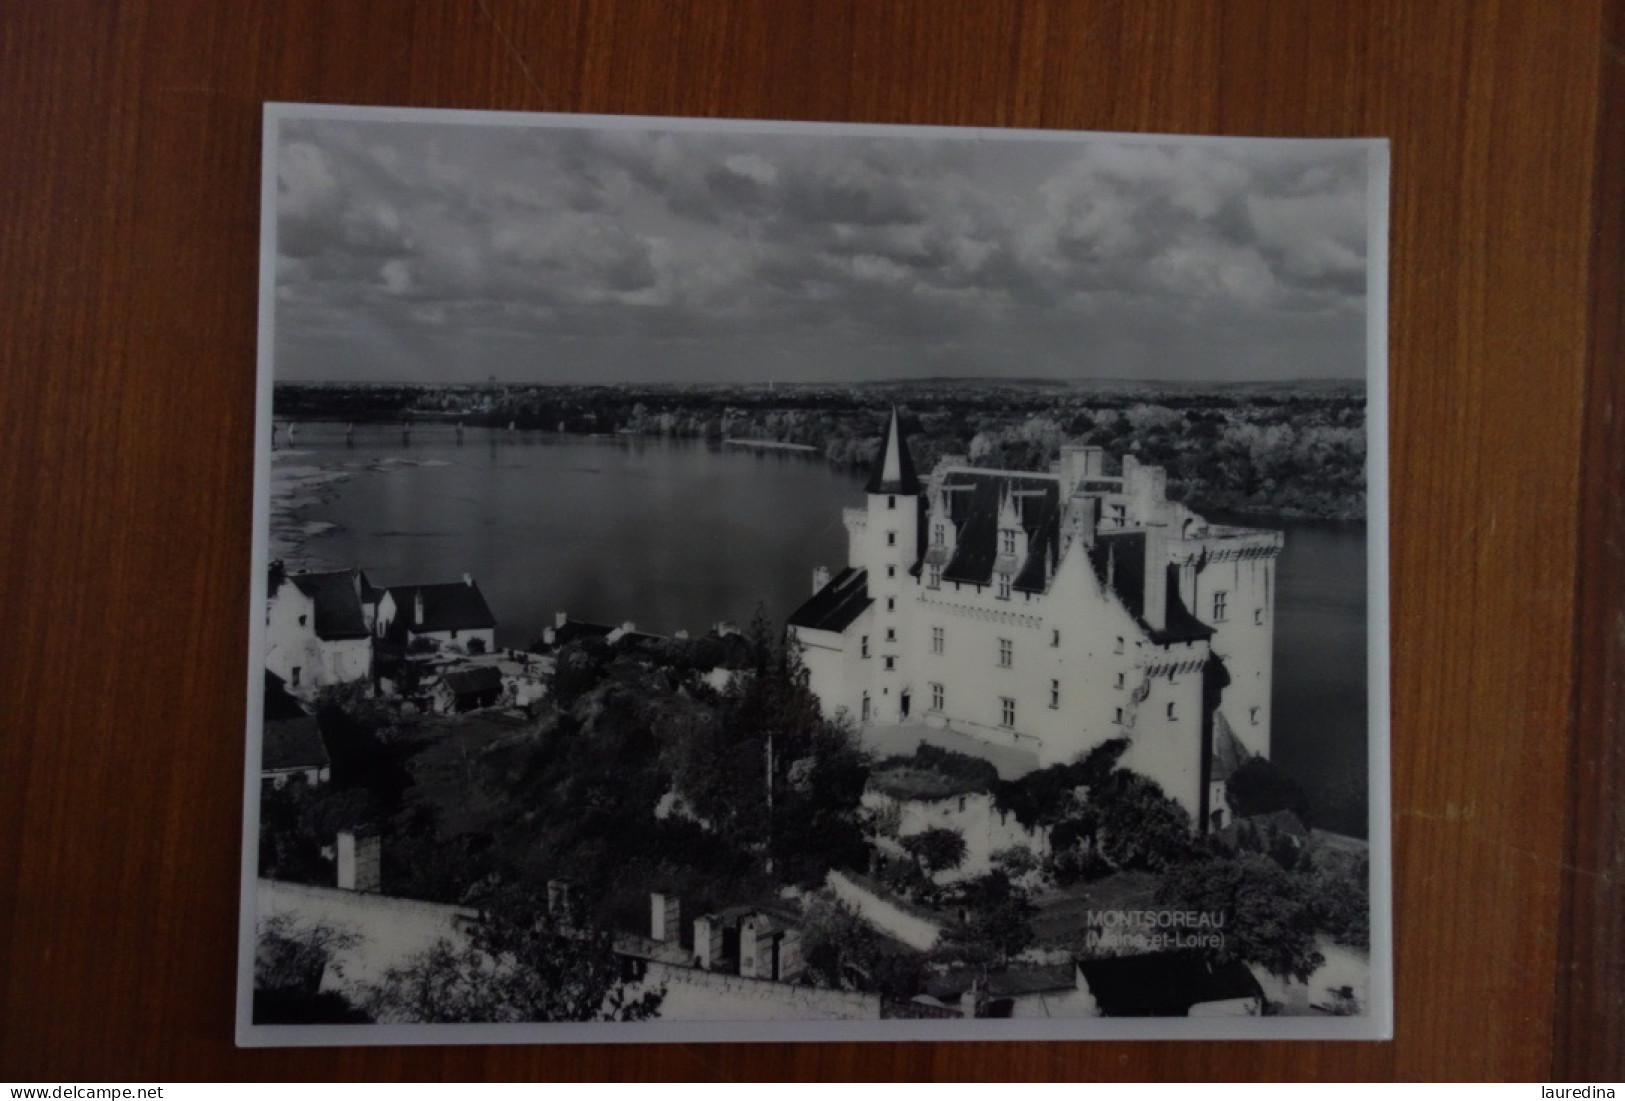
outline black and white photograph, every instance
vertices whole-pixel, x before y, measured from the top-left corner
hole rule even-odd
[[[1378,1039],[1391,1035],[1386,460],[1388,147],[1382,140],[1236,138],[516,114],[270,104],[265,117],[255,522],[237,1036],[244,1045],[916,1039]]]

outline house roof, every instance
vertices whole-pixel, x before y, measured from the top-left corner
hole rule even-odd
[[[263,728],[262,747],[262,770],[267,772],[329,767],[330,758],[314,717],[301,713],[299,717],[266,721]]]
[[[873,602],[867,592],[867,571],[848,566],[791,614],[788,621],[790,625],[810,629],[842,632]]]
[[[1298,815],[1290,809],[1282,809],[1275,811],[1250,817],[1242,820],[1266,831],[1272,829],[1296,838],[1307,839],[1311,833]]]
[[[571,619],[553,629],[553,646],[562,646],[569,642],[585,638],[604,638],[615,630],[613,626]]]
[[[497,622],[477,584],[470,581],[419,585],[390,586],[388,590],[397,607],[395,624],[416,633],[494,628]],[[421,594],[423,602],[422,623],[414,622],[416,601]]]
[[[343,570],[288,575],[287,580],[313,601],[314,609],[314,629],[318,639],[329,640],[367,638],[369,633],[357,587],[357,571]]]
[[[880,494],[914,495],[920,492],[921,484],[900,425],[898,413],[894,406],[891,413],[883,446],[875,461],[866,489],[867,494]]]
[[[1210,778],[1215,781],[1226,781],[1252,756],[1239,741],[1221,710],[1214,714],[1215,719],[1210,774]]]
[[[446,672],[443,676],[443,681],[452,693],[459,696],[475,694],[501,688],[502,680],[500,670],[494,665],[467,667]]]
[[[1206,640],[1213,636],[1215,630],[1198,620],[1185,605],[1179,594],[1177,570],[1170,562],[1167,567],[1165,626],[1161,631],[1150,628],[1145,621],[1145,533],[1141,531],[1100,534],[1088,555],[1102,584],[1109,582],[1127,609],[1140,623],[1154,641],[1160,644]]]
[[[279,721],[306,717],[306,712],[296,699],[286,689],[286,684],[282,677],[269,670],[265,671],[263,718],[265,722]]]
[[[1040,594],[1048,587],[1049,565],[1059,552],[1059,483],[1051,477],[1010,472],[977,471],[958,469],[946,474],[944,496],[948,513],[956,528],[955,553],[942,572],[944,580],[982,585],[991,584],[999,555],[999,518],[1008,494],[1028,539],[1028,554],[1016,567],[1012,588]]]
[[[1264,995],[1256,978],[1242,962],[1215,963],[1199,952],[1180,950],[1082,961],[1077,965],[1103,1016],[1185,1016],[1194,1005],[1245,998],[1260,998]]]

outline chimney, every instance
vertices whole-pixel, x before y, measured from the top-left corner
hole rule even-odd
[[[812,590],[814,594],[821,592],[829,583],[831,575],[828,567],[820,565],[813,568]]]
[[[623,634],[628,634],[635,633],[635,623],[629,620],[623,622],[620,628]]]
[[[1161,509],[1156,509],[1147,519],[1145,530],[1144,598],[1143,619],[1152,629],[1160,631],[1166,628],[1168,558],[1167,529]]]
[[[721,962],[724,954],[724,938],[722,925],[714,915],[707,915],[694,920],[694,950],[698,968],[702,970],[711,970]]]
[[[337,888],[344,890],[379,894],[381,888],[381,840],[378,835],[347,830],[337,834]]]
[[[561,611],[556,611],[554,619],[554,625],[555,629],[564,627],[568,621],[568,616],[567,612]]]
[[[668,894],[656,892],[651,894],[651,939],[660,942],[678,943],[680,939],[680,903],[677,897]]]
[[[767,973],[767,961],[763,956],[767,938],[760,936],[759,927],[761,920],[757,915],[752,915],[743,920],[740,925],[739,944],[739,976],[749,978],[770,977]]]
[[[420,627],[424,622],[424,602],[421,588],[414,591],[414,617],[413,624]]]
[[[783,982],[792,982],[799,978],[805,969],[801,951],[801,935],[798,929],[785,930],[780,943],[777,973],[774,978]]]
[[[471,573],[466,572],[462,574],[463,583],[469,587],[473,587],[474,583],[474,580]]]

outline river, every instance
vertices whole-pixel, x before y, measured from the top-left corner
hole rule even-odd
[[[350,441],[341,425],[301,424],[291,448],[280,426],[274,470],[273,551],[295,565],[333,568],[360,564],[375,583],[385,585],[476,576],[499,620],[499,644],[524,647],[559,613],[610,624],[633,620],[641,631],[701,633],[720,620],[746,624],[759,607],[779,622],[810,593],[813,565],[843,566],[847,543],[840,510],[862,502],[862,478],[804,454],[652,439],[599,439],[469,428],[459,438],[451,426],[417,426],[407,443],[399,427],[357,426]],[[1310,793],[1318,826],[1365,837],[1367,773],[1365,525],[1360,523],[1223,517],[1286,531],[1279,567],[1272,757]]]

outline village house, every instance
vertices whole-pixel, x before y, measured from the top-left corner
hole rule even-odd
[[[367,679],[372,667],[372,636],[380,594],[359,570],[288,573],[280,561],[272,564],[269,573],[265,664],[294,694],[308,694],[319,688]]]
[[[1130,742],[1121,765],[1152,778],[1205,829],[1224,822],[1223,788],[1213,780],[1215,731],[1219,715],[1247,755],[1269,756],[1276,559],[1283,545],[1281,533],[1213,524],[1167,497],[1165,472],[1125,455],[1120,475],[1108,475],[1101,448],[1067,445],[1048,474],[985,469],[948,455],[926,479],[918,476],[895,409],[866,489],[866,505],[844,511],[850,551],[844,570],[815,570],[812,595],[788,620],[825,715],[845,714],[869,728],[916,725],[925,730],[951,730],[981,744],[1023,751],[1036,767],[1070,761],[1111,738]]]
[[[434,710],[440,713],[463,713],[497,705],[503,696],[504,686],[501,670],[491,665],[461,667],[448,670],[443,674],[434,696]]]
[[[494,631],[497,622],[473,576],[465,573],[461,582],[392,586],[385,589],[378,603],[375,624],[376,637],[409,647],[424,642],[473,654],[490,653],[495,647]]]
[[[327,782],[330,777],[330,758],[316,721],[287,690],[281,677],[267,669],[265,676],[261,776],[263,782],[279,788],[297,776],[312,786]]]
[[[936,872],[932,878],[941,885],[983,875],[994,869],[994,853],[1020,847],[1039,859],[1049,854],[1048,828],[1027,829],[1010,813],[995,807],[992,794],[987,789],[942,774],[898,765],[882,766],[873,771],[862,795],[862,806],[883,828],[876,840],[882,849],[894,856],[906,855],[905,840],[933,829],[951,830],[965,842],[965,857],[957,866]]]

